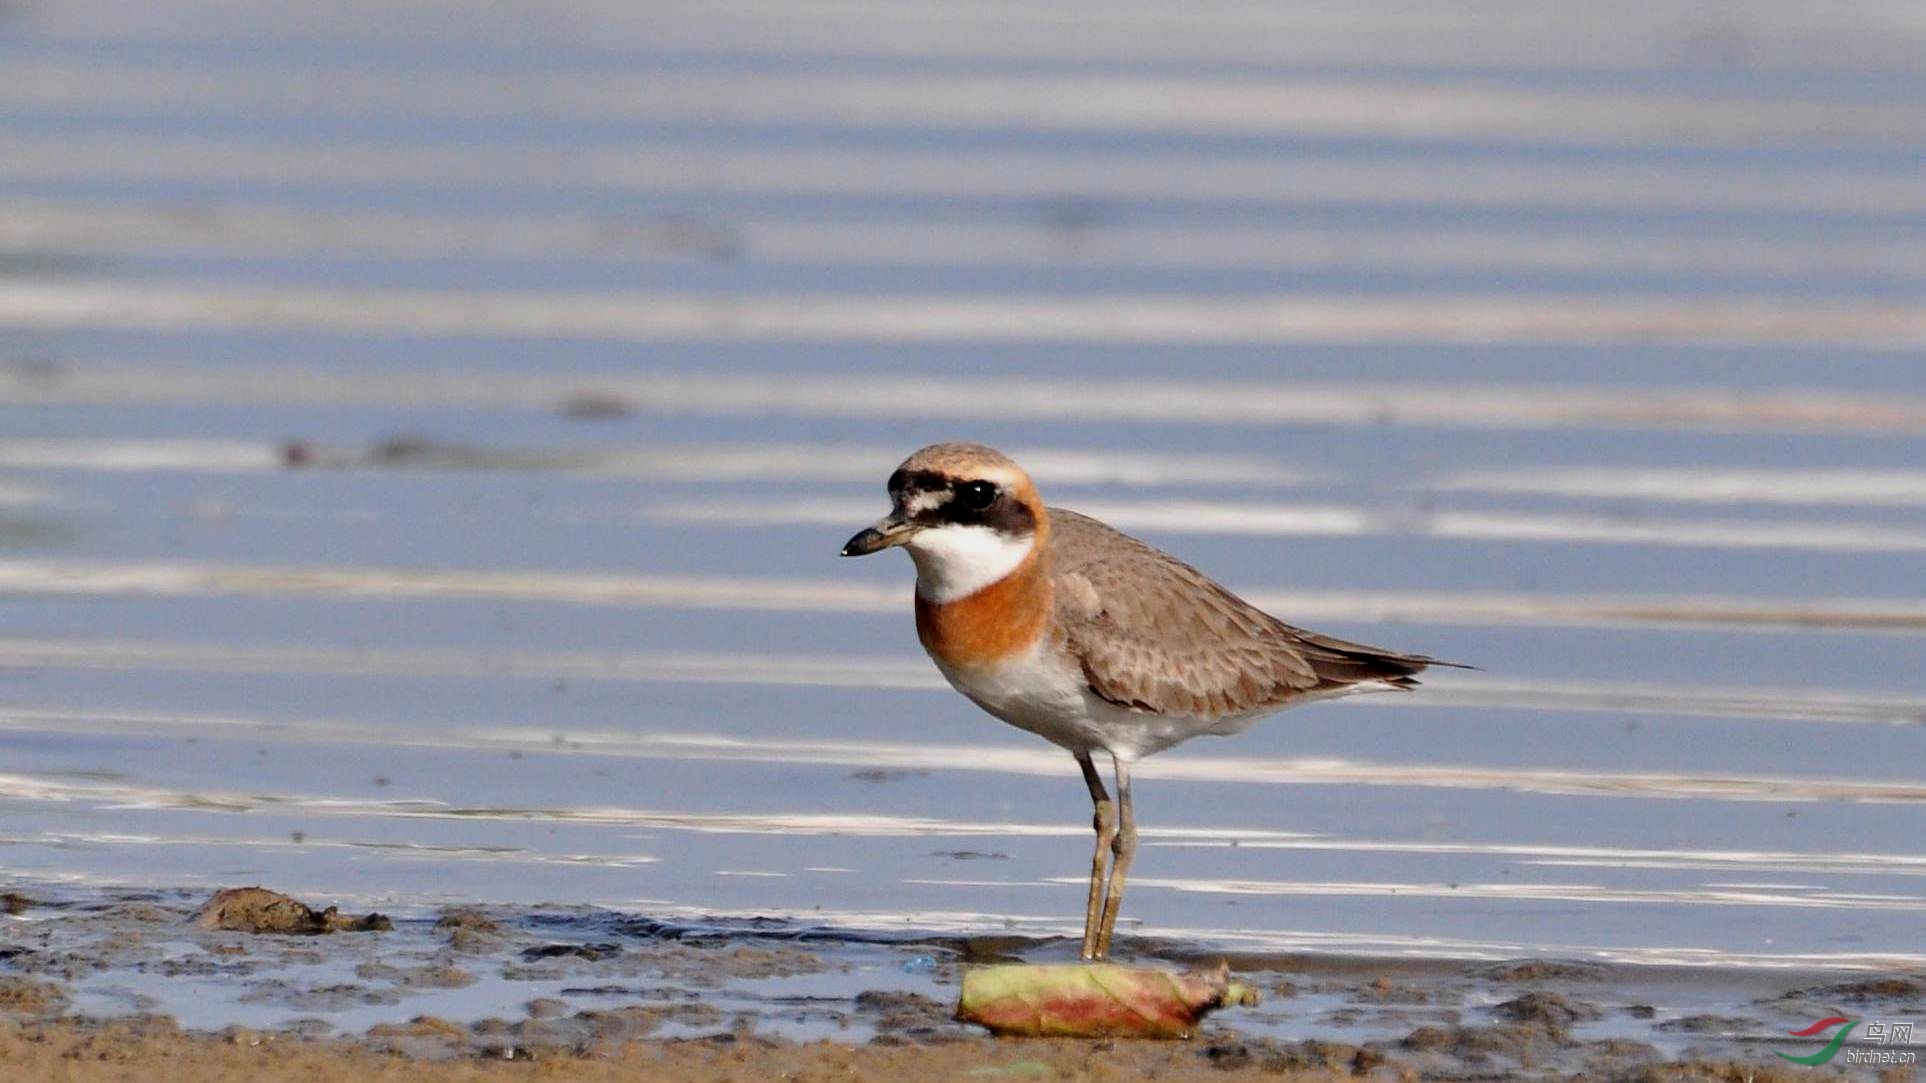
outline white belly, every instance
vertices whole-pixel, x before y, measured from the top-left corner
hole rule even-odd
[[[1103,747],[1101,737],[1090,725],[1085,705],[1086,687],[1082,675],[1060,654],[1040,644],[1021,655],[992,666],[951,666],[934,657],[938,668],[953,687],[995,717],[1075,752]]]
[[[1027,653],[994,666],[950,666],[937,659],[938,668],[953,687],[995,717],[1074,752],[1107,751],[1129,761],[1160,751],[1191,737],[1210,732],[1238,732],[1266,710],[1246,718],[1209,720],[1171,717],[1120,707],[1092,694],[1081,671],[1067,657],[1040,644]]]

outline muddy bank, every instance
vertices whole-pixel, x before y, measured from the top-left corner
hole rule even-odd
[[[1233,955],[1238,979],[1264,992],[1263,1006],[1224,1011],[1184,1042],[996,1040],[952,1018],[963,970],[980,962],[1066,962],[1076,946],[1047,938],[890,935],[754,920],[672,920],[585,908],[450,908],[349,921],[320,901],[270,896],[148,893],[59,898],[26,891],[0,926],[0,1061],[25,1069],[17,1078],[121,1079],[129,1066],[164,1059],[195,1078],[322,1079],[617,1078],[865,1078],[872,1076],[1062,1078],[1150,1076],[1452,1078],[1582,1074],[1605,1078],[1794,1078],[1773,1053],[1809,1054],[1824,1043],[1785,1035],[1828,1015],[1907,1022],[1926,1014],[1926,989],[1916,975],[1634,968],[1576,960],[1456,961]],[[1122,946],[1133,962],[1178,968],[1218,958],[1193,946],[1142,940]]]
[[[506,1060],[497,1058],[433,1059],[398,1051],[387,1034],[363,1039],[320,1039],[237,1029],[217,1034],[184,1033],[164,1018],[145,1017],[112,1022],[0,1023],[0,1058],[20,1080],[57,1079],[74,1083],[129,1079],[152,1065],[166,1064],[171,1075],[214,1083],[389,1081],[424,1083],[495,1080],[568,1080],[586,1083],[643,1078],[695,1082],[755,1079],[893,1081],[904,1079],[1128,1079],[1171,1078],[1324,1080],[1356,1077],[1411,1080],[1421,1073],[1394,1060],[1359,1061],[1351,1048],[1331,1044],[1117,1042],[1094,1043],[1044,1039],[852,1046],[723,1036],[707,1039],[625,1042],[589,1050]],[[1808,1071],[1730,1062],[1685,1061],[1601,1074],[1638,1080],[1748,1081],[1763,1083],[1810,1079]],[[424,1020],[408,1029],[432,1034],[446,1025]]]

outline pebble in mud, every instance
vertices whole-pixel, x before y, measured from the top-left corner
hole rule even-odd
[[[450,949],[461,954],[489,954],[500,950],[504,943],[504,935],[500,925],[478,909],[460,908],[443,911],[435,923],[435,929],[446,932]]]
[[[481,910],[472,908],[454,908],[442,911],[437,918],[435,928],[442,930],[466,929],[479,933],[498,934],[502,931],[500,925]]]
[[[1429,1002],[1431,996],[1424,990],[1394,982],[1386,977],[1379,977],[1359,988],[1352,998],[1359,1001],[1387,1004],[1424,1004]]]
[[[1578,961],[1538,959],[1524,959],[1507,961],[1473,968],[1468,971],[1469,976],[1483,981],[1498,982],[1554,982],[1603,981],[1608,975],[1607,969],[1598,964]]]
[[[370,914],[360,918],[343,917],[334,906],[318,911],[286,895],[256,886],[226,889],[218,892],[194,915],[193,922],[198,928],[264,934],[313,935],[344,931],[391,931],[392,923],[381,914]]]
[[[1563,1031],[1574,1023],[1599,1019],[1603,1016],[1599,1009],[1581,1001],[1573,1001],[1556,992],[1532,992],[1495,1006],[1492,1012],[1501,1018],[1520,1023],[1536,1023],[1555,1031]]]

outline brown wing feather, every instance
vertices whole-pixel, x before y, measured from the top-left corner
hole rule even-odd
[[[1290,701],[1373,680],[1404,688],[1435,659],[1383,650],[1295,628],[1255,608],[1189,565],[1082,514],[1051,508],[1052,574],[1056,589],[1056,614],[1094,692],[1112,703],[1158,714],[1211,719],[1283,706]]]

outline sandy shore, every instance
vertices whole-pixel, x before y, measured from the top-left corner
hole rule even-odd
[[[1455,1069],[1423,1069],[1403,1060],[1336,1043],[1253,1043],[1222,1039],[1188,1042],[1086,1042],[1062,1040],[984,1040],[851,1046],[828,1042],[804,1044],[726,1035],[704,1039],[630,1041],[572,1051],[547,1051],[514,1057],[451,1056],[403,1050],[410,1041],[445,1048],[453,1024],[427,1019],[357,1039],[316,1039],[236,1028],[217,1034],[184,1033],[163,1016],[122,1020],[0,1024],[0,1057],[11,1079],[81,1082],[167,1077],[203,1081],[401,1081],[429,1083],[494,1080],[717,1080],[1108,1079],[1322,1080],[1363,1076],[1378,1079],[1555,1077],[1572,1074],[1556,1069],[1493,1073],[1467,1064]],[[1727,1080],[1754,1083],[1811,1079],[1811,1070],[1743,1062],[1694,1060],[1581,1070],[1583,1077],[1641,1080]],[[1890,1072],[1882,1079],[1911,1079],[1907,1072]]]
[[[584,908],[446,909],[422,916],[350,914],[271,897],[223,896],[221,906],[187,893],[125,893],[70,898],[0,895],[0,1063],[8,1080],[200,1080],[765,1079],[1514,1078],[1786,1080],[1811,1077],[1773,1052],[1809,1053],[1820,1044],[1782,1035],[1824,1015],[1902,1020],[1919,1015],[1926,993],[1912,976],[1612,967],[1576,960],[1469,961],[1231,956],[1228,963],[1266,998],[1262,1007],[1222,1011],[1188,1042],[998,1040],[953,1020],[956,986],[965,967],[988,961],[1062,961],[1068,945],[1019,937],[890,936],[768,922],[675,922]],[[1124,946],[1132,962],[1176,968],[1223,957],[1190,946],[1137,939]]]
[[[1083,1079],[1167,1077],[1209,1072],[1213,1078],[1331,1078],[1352,1073],[1345,1047],[1330,1050],[1336,1068],[1315,1068],[1316,1049],[1261,1050],[1199,1043],[1029,1041],[847,1046],[828,1042],[802,1044],[732,1036],[704,1039],[623,1042],[576,1051],[546,1051],[513,1059],[473,1056],[458,1058],[397,1051],[396,1045],[419,1041],[438,1046],[449,1024],[427,1020],[360,1039],[317,1040],[238,1029],[213,1035],[184,1033],[163,1018],[146,1017],[112,1023],[58,1022],[0,1029],[0,1061],[10,1066],[9,1078],[83,1081],[149,1078],[162,1067],[173,1078],[200,1080],[406,1080],[410,1081],[663,1079],[693,1081],[767,1079],[1079,1078]]]

